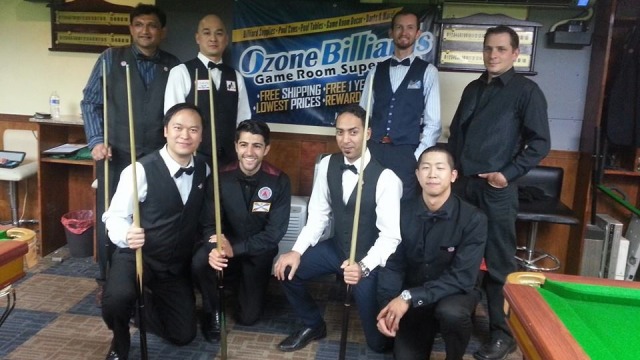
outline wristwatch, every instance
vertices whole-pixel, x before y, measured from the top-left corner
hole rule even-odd
[[[400,295],[401,299],[408,303],[410,303],[412,298],[412,296],[409,290],[403,290]]]
[[[363,278],[364,277],[368,277],[370,274],[370,269],[366,267],[366,265],[361,261],[359,261],[358,264],[361,268]]]

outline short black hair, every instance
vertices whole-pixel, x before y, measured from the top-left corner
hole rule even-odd
[[[349,113],[357,117],[361,120],[364,129],[365,125],[366,119],[366,112],[360,105],[356,104],[348,104],[339,112],[337,117],[336,118],[336,122],[338,117],[342,115],[342,114]]]
[[[390,26],[393,31],[396,19],[401,16],[412,15],[416,17],[416,23],[418,30],[420,27],[420,18],[417,13],[414,12],[409,10],[403,9],[396,13],[392,18],[391,24]]]
[[[166,25],[167,17],[165,12],[157,6],[148,4],[139,3],[130,13],[130,24],[133,24],[134,19],[139,16],[144,15],[153,15],[157,16],[163,29]]]
[[[517,33],[510,27],[503,25],[499,25],[499,26],[488,28],[486,31],[483,42],[483,46],[485,44],[488,36],[496,34],[500,34],[507,33],[510,37],[510,44],[514,50],[519,48],[519,37]]]
[[[235,142],[238,142],[241,132],[248,132],[255,135],[260,135],[264,138],[265,145],[270,145],[270,129],[266,123],[259,121],[251,119],[247,119],[239,123],[236,130],[235,135]]]
[[[203,126],[203,117],[202,113],[199,108],[191,103],[184,102],[176,104],[169,109],[166,113],[163,119],[163,124],[166,128],[172,118],[180,111],[185,110],[191,110],[196,112],[199,116],[201,121],[201,125]]]
[[[430,147],[429,147],[423,151],[420,155],[416,164],[416,166],[418,169],[423,156],[428,153],[436,152],[443,153],[446,155],[448,164],[450,165],[452,171],[456,169],[453,155],[443,146],[439,145],[435,145]]]

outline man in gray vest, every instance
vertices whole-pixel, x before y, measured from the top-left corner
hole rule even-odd
[[[86,137],[93,159],[97,162],[96,171],[98,182],[96,201],[96,214],[101,215],[104,211],[104,159],[110,159],[110,183],[109,195],[114,193],[116,183],[122,170],[130,163],[130,155],[126,65],[129,65],[133,116],[135,121],[136,155],[141,157],[158,149],[164,144],[163,129],[163,120],[164,108],[163,95],[170,69],[180,62],[175,56],[160,49],[159,45],[166,35],[166,14],[155,5],[138,4],[130,14],[130,28],[133,44],[127,47],[109,48],[100,55],[93,69],[83,93],[81,107]],[[105,281],[107,264],[114,247],[109,247],[103,225],[99,220],[96,225],[98,245],[98,260],[100,267],[100,282]],[[103,107],[107,104],[108,116],[109,144],[104,143],[104,132]],[[103,97],[103,78],[107,83],[107,102]],[[103,60],[106,64],[106,75],[102,70]]]
[[[330,155],[321,160],[309,203],[309,214],[306,226],[302,230],[291,251],[280,256],[274,266],[274,275],[282,282],[285,294],[297,315],[302,319],[303,327],[282,341],[277,347],[282,351],[294,351],[304,348],[309,342],[326,337],[326,327],[321,311],[305,287],[306,282],[316,277],[329,274],[343,275],[345,283],[353,286],[353,294],[359,313],[368,347],[377,352],[385,351],[386,339],[376,328],[376,316],[379,310],[376,295],[377,282],[379,267],[384,266],[388,257],[394,252],[400,241],[399,214],[402,183],[392,171],[381,166],[367,150],[363,155],[362,142],[364,137],[370,138],[370,129],[364,129],[366,113],[359,105],[348,105],[336,118],[336,140],[341,153]],[[350,265],[348,261],[354,216],[358,172],[363,170],[363,184],[355,259],[357,263]],[[329,240],[318,242],[328,223],[331,213],[335,222],[335,236]],[[365,157],[365,169],[360,168],[361,156]]]
[[[195,38],[200,50],[197,57],[178,66],[171,70],[165,93],[165,110],[177,103],[184,102],[197,103],[204,115],[204,126],[203,141],[198,151],[211,163],[211,155],[216,153],[221,164],[225,165],[236,160],[234,137],[236,127],[240,122],[252,118],[243,77],[238,72],[228,65],[222,63],[222,56],[230,40],[224,24],[218,16],[211,14],[205,16],[200,20]],[[210,111],[209,89],[213,90],[217,150],[213,152],[211,148]],[[210,72],[213,85],[208,81]],[[198,84],[196,89],[194,83]]]
[[[414,13],[404,10],[394,14],[389,34],[394,44],[394,53],[392,57],[379,63],[370,72],[367,78],[360,102],[364,109],[369,96],[370,82],[374,81],[373,85],[371,126],[372,134],[368,144],[372,156],[384,166],[394,171],[403,182],[403,193],[405,198],[413,197],[418,189],[414,173],[416,160],[423,150],[436,144],[441,133],[440,110],[440,100],[438,74],[436,67],[414,55],[414,46],[421,33],[418,16]]]

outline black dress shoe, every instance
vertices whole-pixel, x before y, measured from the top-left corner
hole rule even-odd
[[[484,344],[480,349],[473,354],[474,358],[480,360],[504,360],[510,353],[514,352],[516,348],[516,344],[514,340],[508,338],[506,339],[502,339],[492,340],[488,343]]]
[[[323,324],[317,327],[313,328],[304,328],[294,333],[285,339],[278,345],[278,349],[285,352],[289,352],[298,350],[304,348],[309,342],[326,337],[326,326],[324,322]]]
[[[201,327],[204,338],[209,342],[216,341],[220,341],[221,331],[221,316],[219,312],[213,313],[204,313],[201,319]]]
[[[118,354],[118,353],[113,350],[110,350],[106,357],[106,360],[120,360],[121,358]]]

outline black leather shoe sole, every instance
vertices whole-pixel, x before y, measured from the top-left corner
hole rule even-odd
[[[321,339],[326,337],[326,325],[323,323],[322,325],[316,328],[304,328],[296,332],[285,339],[278,345],[278,350],[285,352],[290,352],[299,350],[303,348],[308,345],[312,341]]]

